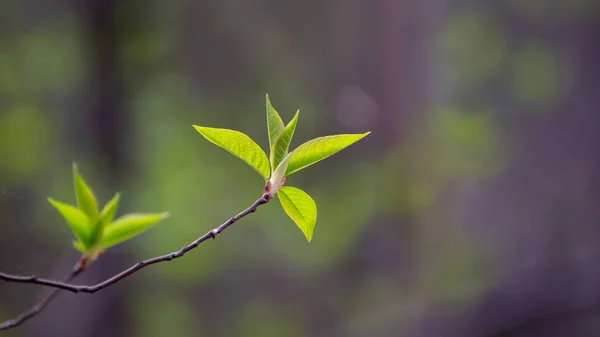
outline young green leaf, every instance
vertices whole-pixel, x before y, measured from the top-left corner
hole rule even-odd
[[[282,206],[287,215],[291,218],[302,231],[309,242],[311,241],[317,218],[317,208],[313,199],[305,192],[298,188],[287,186],[283,186],[279,191],[279,199]]]
[[[363,134],[348,134],[328,136],[316,138],[301,145],[292,152],[289,165],[286,172],[286,176],[290,175],[322,160],[338,152],[367,136],[371,132],[367,132]]]
[[[126,215],[119,218],[105,228],[102,240],[100,244],[101,249],[105,249],[125,241],[143,232],[169,216],[168,212],[157,214],[143,214],[135,213]]]
[[[106,204],[100,213],[100,218],[103,220],[105,224],[109,224],[113,219],[117,209],[120,198],[120,193],[116,193],[112,199],[108,202]]]
[[[95,245],[103,236],[104,231],[106,227],[110,224],[113,219],[117,209],[118,203],[120,199],[120,193],[116,193],[114,197],[104,206],[97,221],[93,224],[90,236],[90,244]]]
[[[269,161],[264,151],[248,136],[238,131],[226,129],[203,127],[194,125],[195,129],[208,140],[214,144],[228,151],[228,152],[241,159],[255,169],[265,180],[269,178],[270,169],[269,165]]]
[[[90,247],[93,246],[97,245],[98,243],[101,239],[105,228],[104,223],[99,217],[91,226],[92,228],[90,232]]]
[[[48,198],[49,203],[56,208],[66,221],[76,238],[81,241],[83,245],[89,247],[90,243],[90,233],[89,220],[87,216],[84,212],[77,208],[68,204],[57,201],[51,198]]]
[[[73,247],[77,250],[83,254],[87,254],[89,250],[81,241],[73,241]]]
[[[91,219],[96,219],[99,215],[97,207],[97,203],[93,193],[79,173],[77,164],[73,162],[73,171],[75,191],[76,198],[77,204],[82,211]]]
[[[274,170],[285,157],[288,153],[289,146],[295,131],[296,126],[299,114],[298,110],[294,117],[283,130],[273,145],[271,149],[270,158],[271,164],[271,168]]]
[[[267,122],[269,138],[269,146],[271,149],[279,135],[284,129],[284,124],[281,118],[277,112],[273,107],[270,101],[268,94],[266,94],[266,102]]]

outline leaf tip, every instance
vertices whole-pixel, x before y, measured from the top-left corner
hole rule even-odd
[[[48,197],[47,200],[52,206],[58,209],[63,203],[57,200],[52,198],[53,197]]]
[[[112,200],[107,203],[107,204],[111,202],[112,201],[116,204],[114,205],[118,205],[120,201],[121,194],[120,192],[116,192]]]
[[[206,133],[209,128],[197,125],[193,125],[194,128],[197,132],[206,137]]]
[[[311,243],[312,239],[312,233],[308,234],[310,235],[305,235],[308,243]]]
[[[293,121],[297,121],[297,120],[299,116],[300,109],[298,109],[295,114],[292,120]]]

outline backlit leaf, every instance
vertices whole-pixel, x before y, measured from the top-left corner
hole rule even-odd
[[[277,112],[273,107],[270,101],[268,94],[266,96],[266,102],[267,122],[269,138],[269,147],[271,148],[275,142],[279,135],[284,129],[284,124],[281,118]]]
[[[194,128],[208,140],[214,144],[226,150],[230,153],[243,160],[257,171],[265,180],[269,178],[270,170],[269,161],[264,151],[248,136],[238,131],[226,129],[203,127],[194,125]]]
[[[271,149],[270,159],[271,163],[271,168],[274,170],[288,153],[289,146],[295,131],[296,126],[299,114],[298,110],[294,117],[283,130],[275,142]]]
[[[371,132],[367,132],[363,134],[347,134],[328,136],[316,138],[301,145],[292,152],[289,164],[286,173],[286,177],[300,170],[318,162],[338,152],[367,136]]]
[[[313,233],[317,218],[317,208],[313,199],[305,192],[297,188],[288,186],[282,186],[278,194],[281,205],[286,213],[296,224],[302,231],[309,242],[312,240]]]
[[[97,207],[97,203],[95,198],[91,190],[86,183],[79,173],[77,164],[73,162],[73,171],[75,191],[76,198],[78,207],[91,219],[96,219],[99,215]]]
[[[89,247],[90,243],[90,233],[89,220],[87,216],[84,212],[77,208],[71,205],[55,200],[51,198],[48,198],[49,203],[58,210],[65,220],[71,229],[76,238],[80,241],[85,245]]]
[[[101,249],[105,249],[125,241],[135,236],[140,234],[151,227],[169,216],[169,213],[154,214],[143,214],[135,213],[126,215],[119,218],[105,228],[102,240],[100,244]]]

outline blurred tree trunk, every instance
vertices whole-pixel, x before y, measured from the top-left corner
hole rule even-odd
[[[86,99],[86,123],[73,136],[73,142],[81,142],[79,148],[87,152],[78,154],[80,158],[89,158],[89,168],[96,172],[103,182],[103,186],[96,186],[97,191],[102,187],[112,194],[126,182],[133,163],[126,153],[130,131],[130,114],[126,103],[127,99],[119,56],[123,41],[121,28],[118,24],[116,15],[123,1],[117,0],[88,0],[76,3],[83,21],[86,25],[88,46],[87,54],[90,61],[90,74],[88,84],[82,93]],[[35,321],[32,336],[127,336],[128,320],[124,295],[130,288],[126,283],[103,291],[99,296],[63,294],[41,319]],[[78,279],[78,283],[87,284],[95,283],[111,275],[127,266],[128,261],[124,261],[108,252],[83,275]],[[100,207],[105,200],[99,200]]]

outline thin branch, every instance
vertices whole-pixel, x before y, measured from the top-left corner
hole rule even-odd
[[[189,251],[195,248],[203,242],[211,238],[213,239],[238,220],[256,211],[259,206],[268,203],[272,196],[268,192],[263,194],[261,198],[257,199],[252,205],[237,215],[231,218],[216,228],[208,232],[188,245],[175,252],[153,258],[139,262],[118,274],[102,282],[95,285],[75,285],[66,280],[62,282],[48,279],[40,278],[34,275],[30,276],[18,276],[2,273],[0,273],[0,279],[9,282],[27,283],[41,285],[69,291],[76,293],[94,293],[120,281],[141,269],[153,264],[170,261],[177,258],[181,257]]]
[[[0,323],[0,331],[10,329],[18,326],[22,324],[28,320],[34,317],[38,314],[60,293],[61,289],[59,288],[55,288],[46,296],[39,302],[26,311],[21,314],[17,317]],[[72,280],[81,273],[85,270],[87,263],[87,258],[84,257],[79,260],[72,269],[71,273],[65,278],[64,282],[68,282]]]

